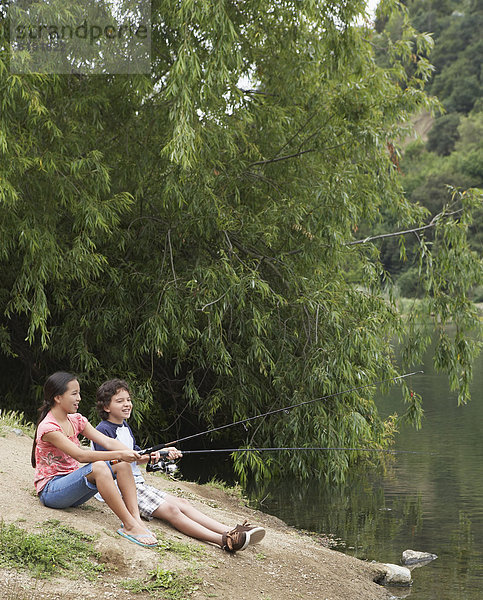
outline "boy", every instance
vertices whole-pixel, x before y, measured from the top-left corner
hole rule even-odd
[[[248,545],[260,542],[266,533],[262,527],[252,527],[246,522],[231,529],[200,512],[186,500],[172,496],[146,483],[137,464],[133,462],[132,466],[137,492],[139,509],[142,517],[148,520],[155,518],[163,519],[184,534],[198,539],[216,544],[226,551],[233,553],[239,550],[244,550]],[[119,440],[130,449],[139,450],[127,421],[131,415],[132,407],[128,384],[119,378],[104,382],[97,390],[97,409],[102,420],[96,429],[108,436]],[[175,448],[168,448],[168,458],[174,459],[182,457],[181,452]],[[94,443],[95,450],[103,450],[101,445]],[[140,462],[148,462],[150,458],[147,454]]]

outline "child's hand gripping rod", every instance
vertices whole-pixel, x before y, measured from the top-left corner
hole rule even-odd
[[[167,450],[165,445],[160,445],[155,447],[154,447],[143,450],[138,451],[139,456],[140,455],[144,455],[159,451],[158,452],[161,458],[165,457],[169,454],[169,450]],[[114,465],[118,464],[123,461],[119,459],[114,459],[109,461],[109,465]]]

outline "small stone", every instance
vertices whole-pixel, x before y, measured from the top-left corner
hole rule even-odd
[[[382,565],[383,571],[380,576],[376,581],[378,584],[385,585],[393,585],[408,586],[412,585],[411,575],[411,571],[406,567],[388,563]]]
[[[437,555],[425,552],[416,551],[408,549],[402,553],[402,560],[403,564],[410,565],[418,563],[425,563],[429,562],[438,558]]]

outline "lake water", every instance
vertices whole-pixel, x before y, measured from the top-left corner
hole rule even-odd
[[[408,597],[412,600],[481,600],[483,594],[483,359],[481,355],[476,365],[471,403],[458,407],[455,395],[449,392],[446,376],[434,373],[430,356],[421,367],[425,373],[413,378],[412,387],[423,396],[425,415],[421,431],[406,427],[401,430],[393,449],[417,451],[422,454],[399,454],[390,457],[385,471],[367,467],[354,470],[344,485],[336,486],[317,481],[275,481],[248,491],[252,506],[279,517],[293,526],[330,536],[335,548],[362,559],[401,564],[401,553],[407,549],[430,552],[438,555],[438,559],[413,571],[413,586],[409,589],[390,590],[398,597]],[[390,394],[377,399],[382,415],[402,411],[400,390],[396,387]]]

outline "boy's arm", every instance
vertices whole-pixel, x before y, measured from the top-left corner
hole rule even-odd
[[[107,421],[102,421],[95,427],[96,431],[100,432],[105,436],[117,441],[115,435],[115,431],[109,426]],[[106,450],[105,446],[101,443],[92,440],[93,449],[97,451],[102,451]],[[126,446],[122,444],[122,447],[125,448]]]

